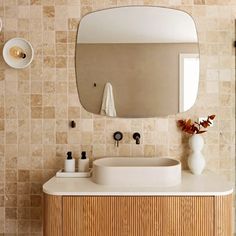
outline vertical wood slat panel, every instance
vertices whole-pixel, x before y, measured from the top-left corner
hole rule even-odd
[[[187,235],[196,236],[214,236],[214,197],[173,197],[163,197],[162,206],[163,204],[163,235],[168,236],[174,235],[177,236],[189,236]]]
[[[215,236],[229,236],[233,235],[233,226],[232,228],[233,223],[232,200],[232,195],[228,195],[226,196],[219,196],[215,197]]]
[[[60,196],[56,196],[44,194],[44,229],[43,227],[44,236],[62,236],[62,197]]]
[[[183,197],[185,198],[181,198],[180,209],[181,218],[180,221],[183,222],[188,222],[188,224],[183,224],[182,227],[183,231],[183,235],[187,235],[198,236],[198,235],[205,236],[214,236],[214,197]],[[183,209],[185,205],[187,208]]]
[[[163,224],[163,235],[168,236],[170,235],[173,236],[173,235],[178,236],[182,235],[182,233],[180,223],[180,199],[179,197],[163,197],[162,200],[162,207],[164,212],[162,216]]]
[[[126,197],[120,196],[116,197],[108,196],[100,196],[96,197],[90,196],[85,197],[63,197],[63,203],[64,221],[65,225],[63,229],[63,236],[70,236],[78,235],[87,236],[134,236],[156,236],[167,235],[184,236],[214,236],[214,197],[178,197],[174,196],[170,197],[145,197],[141,196],[137,197]]]
[[[69,197],[67,202],[64,199],[65,199],[63,196],[63,220],[63,229],[62,227],[63,236],[66,235],[82,235],[82,228],[86,222],[83,221],[83,209],[84,205],[83,198],[81,197]]]
[[[146,235],[151,236],[161,236],[161,225],[160,198],[144,197],[91,197],[88,196],[84,197],[63,197],[63,220],[64,224],[63,229],[63,236],[76,236],[80,235],[85,236],[121,236],[142,236]]]

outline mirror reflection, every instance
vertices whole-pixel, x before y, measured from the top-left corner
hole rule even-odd
[[[156,7],[134,6],[129,6],[98,11],[87,15],[81,21],[78,32],[76,50],[76,68],[77,84],[80,100],[83,107],[90,112],[115,117],[135,118],[148,117],[156,117],[165,116],[188,110],[193,106],[197,96],[199,76],[199,51],[196,28],[192,18],[186,13],[178,10]]]

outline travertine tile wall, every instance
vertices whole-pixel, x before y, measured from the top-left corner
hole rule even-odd
[[[118,155],[131,156],[170,156],[181,160],[186,168],[186,158],[188,154],[187,137],[182,135],[176,127],[176,119],[184,117],[196,118],[210,114],[217,114],[214,127],[210,128],[208,133],[204,135],[206,143],[204,150],[208,168],[225,175],[229,180],[234,180],[235,168],[234,134],[235,78],[234,72],[235,62],[233,43],[235,34],[236,0],[146,0],[140,1],[120,0],[0,0],[0,14],[4,25],[1,34],[1,48],[8,39],[15,37],[22,37],[28,39],[32,44],[35,50],[35,57],[31,66],[23,70],[14,70],[7,66],[1,56],[0,67],[0,235],[42,235],[42,184],[58,170],[62,167],[65,154],[68,150],[72,150],[76,158],[82,149],[89,152],[90,156]],[[89,12],[105,8],[126,5],[145,5],[165,6],[183,10],[191,14],[196,22],[199,36],[201,59],[201,75],[199,95],[196,104],[190,111],[180,115],[157,119],[108,119],[98,116],[94,116],[84,111],[79,102],[76,87],[74,63],[74,52],[77,26],[81,17]],[[119,148],[115,147],[112,138],[112,133],[117,130],[124,132],[124,139]],[[131,137],[133,131],[140,131],[142,136],[141,145],[135,145]],[[73,129],[69,128],[68,122],[73,119],[77,122],[77,127]]]

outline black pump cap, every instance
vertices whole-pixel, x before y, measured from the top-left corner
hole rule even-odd
[[[68,161],[70,159],[72,159],[72,152],[70,151],[68,152],[67,153],[67,157]]]
[[[81,159],[86,159],[86,152],[84,151],[82,151],[81,155]]]

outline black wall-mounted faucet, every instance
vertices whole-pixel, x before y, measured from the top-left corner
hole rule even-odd
[[[140,133],[136,132],[133,134],[133,138],[135,139],[137,145],[140,144],[140,140],[141,136]]]

